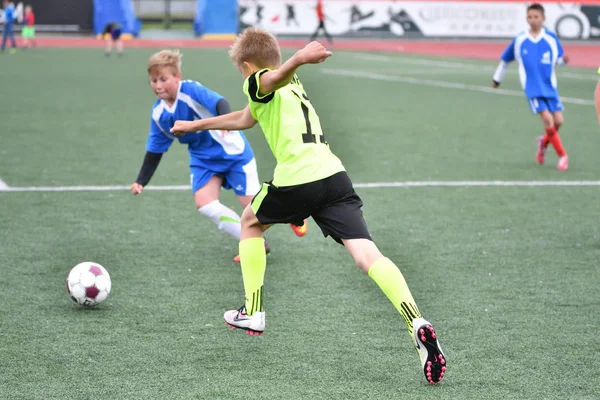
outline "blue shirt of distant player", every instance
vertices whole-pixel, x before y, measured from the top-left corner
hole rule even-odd
[[[190,157],[190,166],[201,167],[218,172],[225,172],[229,170],[232,164],[241,161],[251,161],[255,156],[244,134],[240,131],[232,131],[223,136],[220,131],[207,130],[194,133],[188,133],[182,136],[175,136],[170,131],[176,120],[195,120],[217,116],[216,105],[223,97],[195,81],[183,80],[180,84],[176,100],[170,108],[163,99],[158,99],[153,106],[150,127],[150,133],[147,141],[146,150],[155,153],[165,153],[176,138],[181,144],[187,144]]]
[[[519,62],[519,74],[522,86],[525,92],[527,98],[535,98],[539,97],[554,98],[558,98],[557,81],[555,71],[555,67],[559,59],[562,59],[564,52],[562,47],[556,35],[544,29],[542,29],[538,36],[534,37],[528,32],[524,32],[516,36],[511,43],[502,54],[501,59],[507,63],[516,60]]]
[[[6,23],[7,24],[11,24],[13,23],[15,19],[14,12],[14,5],[11,3],[10,2],[4,11],[4,19]]]

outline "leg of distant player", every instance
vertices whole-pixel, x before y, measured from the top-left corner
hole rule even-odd
[[[15,39],[13,33],[13,25],[12,23],[8,23],[4,25],[2,44],[1,47],[1,51],[5,51],[6,43],[10,37],[13,50],[14,49],[16,48],[16,44]]]
[[[123,54],[123,40],[119,37],[115,42],[115,46],[117,50],[117,52],[119,56]]]
[[[566,152],[563,147],[558,132],[560,128],[564,123],[564,119],[562,111],[554,111],[552,115],[553,116],[554,126],[556,134],[550,137],[550,139],[555,149],[561,149],[556,151],[559,155],[559,159],[557,167],[558,169],[563,171],[568,169],[568,158]]]
[[[537,136],[537,147],[538,147],[536,155],[537,160],[539,164],[544,164],[545,158],[545,153],[548,146],[550,142],[548,133],[544,133],[544,136]],[[539,114],[542,120],[545,131],[547,126],[552,126],[553,123],[551,114],[547,110],[540,113]]]
[[[311,37],[310,41],[312,42],[313,41],[317,38],[319,33],[322,28],[324,28],[323,23],[323,21],[319,21],[319,25],[317,27],[315,31]]]
[[[11,41],[11,45],[13,49],[17,49],[15,48],[17,47],[15,38],[12,23],[11,26],[9,34]]]
[[[545,130],[545,134],[541,142],[540,147],[543,147],[546,141],[552,144],[559,158],[559,161],[557,167],[560,170],[568,170],[568,157],[562,145],[561,140],[555,125],[554,115],[547,110],[539,112],[543,122]],[[559,115],[559,126],[563,123],[562,111],[558,111],[553,114]],[[539,160],[539,150],[538,152],[538,162]]]
[[[562,111],[557,111],[553,113],[552,114],[554,124],[554,128],[555,126],[557,133],[562,125],[563,125],[564,121],[564,117]]]
[[[194,193],[195,204],[200,213],[208,218],[217,225],[218,229],[230,235],[239,241],[241,229],[239,215],[234,211],[219,202],[219,195],[223,182],[223,178],[213,175],[208,182]]]
[[[110,37],[105,40],[105,55],[109,57],[112,51],[112,43],[113,45],[112,37],[111,39]]]
[[[322,22],[322,26],[324,34],[328,41],[331,47],[333,44],[333,39],[331,35],[330,35],[326,29],[324,21]]]

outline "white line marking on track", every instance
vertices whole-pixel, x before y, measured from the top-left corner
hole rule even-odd
[[[523,97],[524,95],[522,91],[509,90],[505,89],[501,89],[478,85],[462,84],[462,83],[432,80],[400,76],[379,74],[366,71],[335,69],[324,68],[320,70],[325,74],[369,79],[392,82],[396,82],[447,88],[465,90],[503,95]],[[593,100],[589,100],[577,98],[561,97],[562,103],[567,103],[581,105],[587,105],[591,106],[595,104]]]
[[[590,186],[600,186],[600,181],[407,181],[403,182],[389,182],[355,183],[354,188],[399,188],[422,187],[562,187],[577,186],[581,187]],[[127,191],[131,188],[128,186],[58,186],[54,187],[0,187],[0,192],[81,192],[104,191]],[[145,188],[145,190],[154,191],[176,191],[191,190],[191,186],[182,185],[180,186],[150,186]]]
[[[1,179],[0,180],[0,190],[6,189],[9,188],[7,184]]]

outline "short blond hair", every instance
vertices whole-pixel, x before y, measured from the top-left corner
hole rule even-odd
[[[249,27],[236,37],[229,51],[229,54],[234,64],[240,66],[245,62],[249,62],[261,68],[271,67],[276,68],[280,66],[281,62],[281,54],[279,45],[275,37],[269,32],[261,28],[253,27]]]
[[[172,68],[174,74],[181,73],[182,58],[182,54],[180,54],[179,50],[163,50],[154,54],[149,58],[148,63],[148,73],[151,74],[155,72],[156,70],[168,67]]]

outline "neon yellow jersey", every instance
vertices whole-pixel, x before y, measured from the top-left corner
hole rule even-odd
[[[288,85],[261,97],[259,93],[260,85],[260,76],[270,70],[264,69],[254,73],[244,81],[243,91],[247,95],[252,116],[258,121],[264,133],[266,139],[277,161],[272,184],[276,186],[291,186],[315,181],[323,179],[345,170],[343,164],[331,151],[323,133],[318,115],[311,104],[301,83],[296,75]]]

